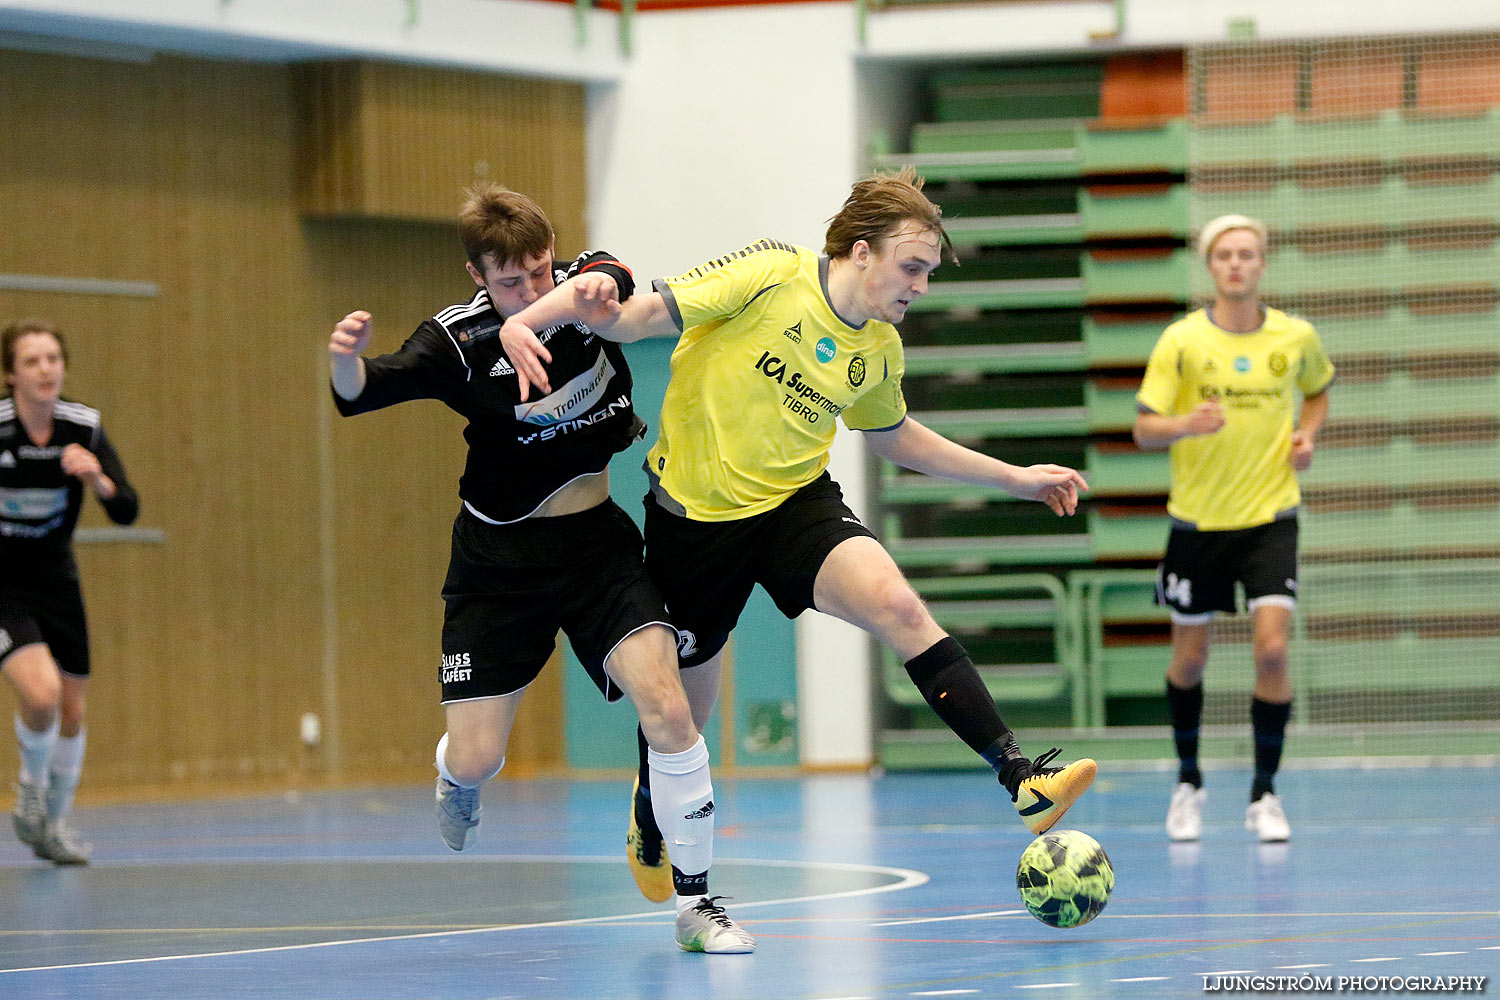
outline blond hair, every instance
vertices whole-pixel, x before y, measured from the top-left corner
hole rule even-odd
[[[1237,229],[1244,229],[1255,233],[1260,243],[1263,256],[1268,246],[1268,230],[1266,224],[1259,219],[1239,214],[1226,214],[1212,220],[1203,227],[1199,234],[1197,244],[1199,255],[1207,260],[1212,251],[1214,243],[1227,232]]]

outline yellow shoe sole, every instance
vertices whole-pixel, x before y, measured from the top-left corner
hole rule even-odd
[[[1057,773],[1029,778],[1022,782],[1015,805],[1023,820],[1033,834],[1041,834],[1052,828],[1093,782],[1097,773],[1097,764],[1093,759],[1083,758],[1060,769]]]
[[[648,865],[644,858],[645,839],[636,821],[635,802],[639,787],[639,777],[634,782],[632,791],[627,832],[627,857],[634,880],[643,896],[654,903],[663,903],[673,897],[675,891],[672,877],[670,860],[665,845],[661,845],[659,861],[656,865]]]

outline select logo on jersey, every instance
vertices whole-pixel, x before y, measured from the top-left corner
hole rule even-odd
[[[1234,370],[1242,374],[1249,372],[1251,368],[1251,363],[1248,357],[1242,355],[1236,357],[1233,362]]]
[[[1206,360],[1202,369],[1204,373],[1213,373],[1217,370],[1213,360],[1211,358]]]
[[[824,337],[819,340],[815,347],[816,356],[818,361],[825,364],[833,360],[836,355],[836,347],[832,338]]]
[[[856,354],[850,361],[847,372],[849,384],[856,389],[862,385],[867,375],[867,366],[864,357]]]
[[[442,660],[441,683],[451,683],[468,681],[472,674],[470,653],[443,654]]]
[[[1272,352],[1268,358],[1268,365],[1269,369],[1273,375],[1279,377],[1285,374],[1288,368],[1287,360],[1284,354],[1280,352]]]
[[[800,320],[797,323],[783,331],[783,335],[794,343],[800,343],[801,339]]]
[[[495,363],[488,374],[492,377],[496,377],[506,375],[515,375],[515,370],[506,357],[500,357]]]
[[[0,454],[0,468],[16,468],[17,462],[12,452],[8,450]]]

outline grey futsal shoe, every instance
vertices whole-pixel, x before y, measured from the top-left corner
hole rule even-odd
[[[79,866],[88,864],[91,856],[92,846],[82,842],[78,833],[61,820],[46,824],[46,831],[40,842],[33,847],[34,854],[39,858],[50,861],[59,866]]]
[[[35,783],[20,781],[14,785],[16,800],[12,814],[13,827],[17,837],[22,843],[35,848],[41,843],[45,835],[47,814],[45,800],[45,790]]]
[[[722,897],[716,896],[703,898],[693,906],[678,913],[676,920],[676,940],[684,951],[714,954],[746,954],[755,951],[755,939],[726,916],[724,909],[715,902]]]
[[[482,809],[479,800],[479,788],[464,788],[439,777],[436,783],[436,806],[439,830],[447,846],[454,851],[461,851],[473,845],[477,839],[477,829]]]

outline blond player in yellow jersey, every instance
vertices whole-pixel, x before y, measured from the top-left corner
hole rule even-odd
[[[670,615],[679,632],[679,664],[699,728],[707,721],[718,691],[722,650],[756,583],[763,587],[789,619],[813,608],[864,628],[895,650],[925,698],[947,725],[993,768],[1024,820],[1037,833],[1051,827],[1092,782],[1097,767],[1091,759],[1051,768],[1056,750],[1028,760],[1021,752],[965,650],[937,624],[887,552],[844,502],[838,485],[827,475],[837,421],[863,433],[872,452],[907,468],[1044,502],[1060,516],[1075,513],[1079,491],[1088,487],[1076,471],[1056,465],[1016,467],[945,439],[907,415],[901,384],[903,348],[894,325],[926,289],[948,246],[939,209],[923,193],[912,171],[861,180],[829,224],[823,253],[767,239],[655,284],[652,292],[610,307],[615,323],[610,336],[622,340],[682,334],[672,358],[658,441],[648,454],[651,490],[646,500],[647,565],[665,594]],[[546,391],[545,356],[532,332],[569,318],[585,318],[596,330],[605,317],[574,317],[562,296],[549,296],[508,321],[500,334],[521,378]],[[628,835],[633,870],[649,898],[666,874],[642,769]]]
[[[1208,223],[1198,243],[1217,290],[1213,304],[1169,325],[1153,350],[1140,391],[1133,437],[1143,449],[1170,448],[1169,540],[1158,574],[1157,602],[1170,608],[1173,649],[1166,676],[1166,692],[1180,768],[1165,824],[1173,841],[1199,840],[1205,791],[1197,757],[1203,698],[1202,677],[1209,651],[1214,613],[1235,611],[1235,582],[1243,587],[1252,621],[1255,679],[1251,707],[1256,762],[1245,826],[1264,842],[1287,841],[1291,829],[1274,787],[1293,695],[1288,666],[1288,636],[1297,594],[1298,472],[1310,466],[1317,434],[1329,411],[1327,395],[1335,371],[1310,323],[1260,304],[1259,285],[1266,268],[1267,232],[1263,222],[1233,214]]]

